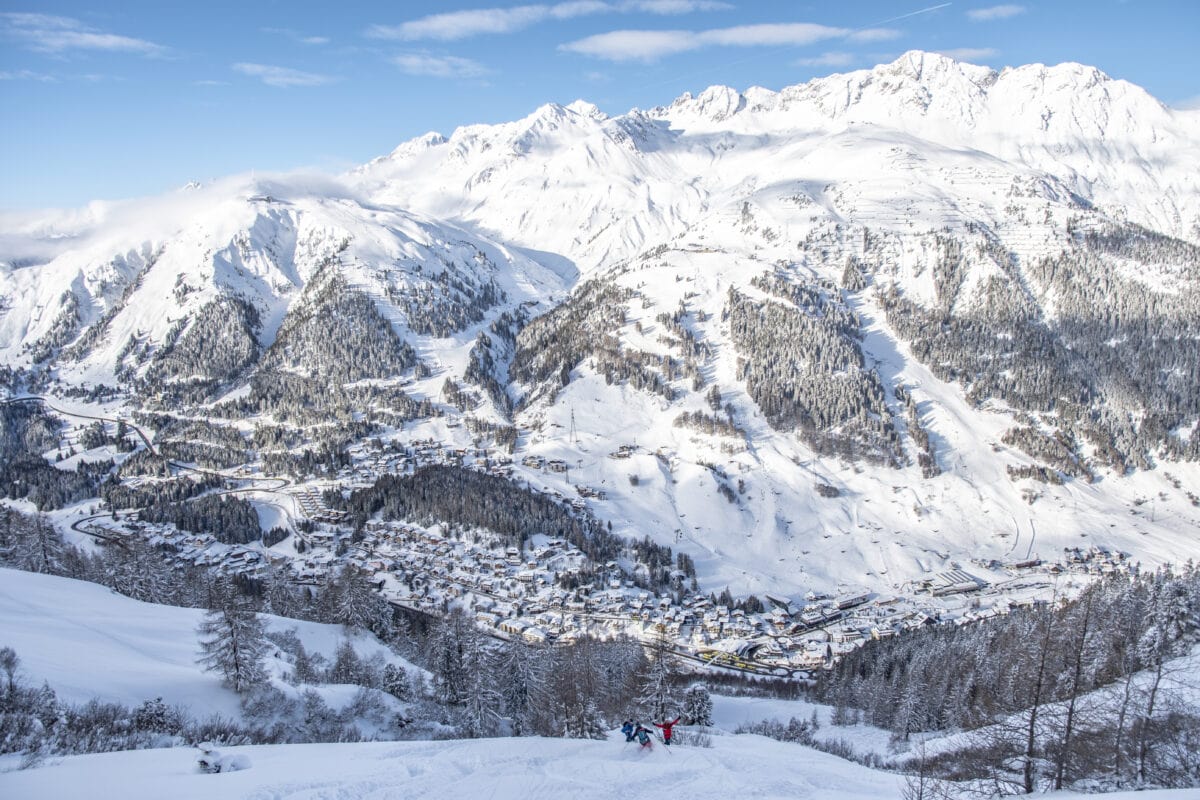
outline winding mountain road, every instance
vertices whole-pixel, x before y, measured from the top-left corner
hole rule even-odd
[[[54,404],[60,402],[55,398],[38,395],[28,395],[0,401],[0,406],[34,403],[39,403],[49,410],[63,416],[114,424],[123,423],[139,437],[147,449],[153,454],[161,457],[161,453],[154,445],[150,437],[139,427],[130,421],[119,418],[87,414],[66,409]],[[249,478],[229,475],[216,471],[180,463],[167,459],[166,464],[177,471],[216,477],[224,481],[265,482],[274,485],[241,486],[237,488],[222,489],[212,494],[225,495],[259,492],[278,494],[287,494],[281,491],[292,483],[289,479],[280,477]],[[115,509],[107,513],[91,515],[71,522],[70,528],[77,532],[100,540],[123,545],[123,538],[101,530],[89,524],[98,519],[114,518],[119,511]],[[134,512],[141,509],[121,509],[126,512]],[[269,503],[274,506],[286,511],[282,505]]]

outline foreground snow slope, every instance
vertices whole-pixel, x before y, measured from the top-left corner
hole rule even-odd
[[[47,681],[63,702],[80,703],[93,699],[132,705],[160,696],[169,705],[183,705],[200,719],[215,713],[234,719],[242,717],[237,695],[222,686],[220,678],[197,665],[198,650],[196,628],[205,613],[201,610],[145,603],[116,594],[104,587],[86,582],[0,568],[0,646],[12,647],[20,658],[23,679],[32,686]],[[342,627],[263,615],[271,631],[295,627],[307,650],[332,658],[338,645],[347,635]],[[360,657],[368,657],[377,652],[393,662],[403,663],[372,636],[357,635],[350,637]],[[0,797],[21,797],[1,792]]]
[[[755,736],[715,737],[712,749],[678,748],[667,754],[660,745],[651,753],[640,753],[617,736],[606,742],[540,739],[465,740],[430,742],[230,748],[223,753],[245,753],[253,764],[249,770],[221,775],[196,774],[194,749],[159,750],[70,758],[46,768],[0,775],[0,796],[29,798],[120,797],[126,800],[225,798],[371,798],[377,800],[406,798],[595,798],[677,796],[698,800],[733,797],[854,799],[899,797],[901,781],[897,776],[873,771],[825,754]]]
[[[440,800],[447,798],[595,799],[677,797],[693,800],[726,800],[733,798],[851,800],[886,800],[902,796],[903,776],[872,770],[811,749],[754,736],[714,736],[712,749],[677,747],[667,754],[660,745],[652,753],[639,753],[616,736],[607,742],[540,739],[460,740],[429,742],[302,745],[229,748],[223,754],[244,754],[252,762],[248,770],[213,775],[197,773],[195,749],[138,751],[67,758],[37,769],[0,773],[0,796],[18,798],[157,800],[247,799]],[[1196,796],[1188,790],[1104,795],[1109,800],[1182,800]],[[1084,797],[1073,793],[1057,793],[1054,798]]]

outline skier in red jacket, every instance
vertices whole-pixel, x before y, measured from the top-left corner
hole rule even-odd
[[[662,723],[653,723],[655,727],[661,728],[663,739],[664,744],[669,746],[671,742],[673,726],[680,721],[680,717],[677,716],[673,721],[665,721]]]

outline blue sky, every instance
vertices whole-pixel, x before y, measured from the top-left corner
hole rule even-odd
[[[387,152],[403,141],[433,129],[448,134],[456,125],[517,119],[545,102],[588,99],[610,114],[667,103],[677,95],[716,84],[778,88],[817,76],[888,62],[909,48],[936,51],[988,66],[1080,61],[1141,85],[1169,105],[1200,105],[1200,3],[1196,0],[1031,0],[1024,2],[842,0],[838,2],[772,2],[765,0],[567,0],[541,3],[449,2],[340,3],[269,0],[232,2],[0,0],[0,209],[30,209],[157,193],[186,183],[248,170],[343,169]]]

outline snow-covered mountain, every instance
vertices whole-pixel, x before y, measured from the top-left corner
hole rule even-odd
[[[311,397],[319,386],[389,386],[392,395],[338,397],[338,409],[404,408],[399,417],[377,418],[388,436],[433,437],[462,448],[483,425],[514,426],[518,476],[543,489],[595,495],[590,508],[621,534],[650,537],[693,555],[704,587],[796,594],[847,585],[883,590],[970,559],[1010,561],[1095,543],[1157,563],[1199,555],[1200,405],[1200,113],[1171,110],[1137,87],[1076,64],[991,70],[916,51],[886,65],[773,91],[715,87],[655,109],[608,117],[586,102],[543,106],[521,121],[423,136],[339,179],[232,179],[163,198],[4,221],[0,274],[0,353],[27,386],[109,384],[146,408],[208,416],[219,426],[313,425],[322,412],[290,419],[266,384],[288,383],[287,395]],[[525,456],[563,461],[565,474],[520,465]]]
[[[1200,241],[1200,159],[1196,147],[1197,112],[1171,110],[1138,87],[1079,64],[1031,65],[997,72],[928,53],[910,51],[889,65],[815,80],[776,92],[756,87],[743,92],[714,85],[695,97],[685,94],[669,105],[609,118],[588,103],[546,104],[522,120],[501,125],[460,127],[449,137],[427,133],[355,172],[355,180],[378,197],[437,216],[469,220],[512,241],[570,256],[586,269],[634,255],[647,245],[663,241],[722,206],[761,191],[840,188],[846,183],[872,185],[888,219],[876,220],[865,206],[820,202],[833,219],[871,224],[908,222],[905,200],[925,194],[912,182],[936,184],[940,200],[973,200],[999,216],[1012,178],[1050,178],[1060,202],[1076,197],[1170,236]],[[863,161],[862,146],[875,145],[877,160]],[[976,210],[943,203],[959,217]]]
[[[220,387],[243,376],[263,358],[309,372],[326,368],[317,355],[276,341],[281,329],[293,332],[329,298],[322,291],[333,280],[341,303],[348,297],[368,297],[372,315],[389,323],[377,332],[384,339],[378,361],[352,377],[397,377],[420,361],[409,349],[419,336],[450,338],[508,308],[538,303],[560,291],[574,275],[561,275],[499,245],[462,230],[388,207],[379,207],[327,187],[315,191],[298,181],[269,181],[230,180],[176,197],[128,203],[105,209],[63,234],[58,227],[49,239],[69,238],[61,252],[45,264],[10,263],[1,278],[9,304],[2,321],[5,357],[10,364],[53,360],[69,382],[137,381],[160,389],[166,384],[196,382]],[[331,343],[328,330],[310,335],[303,344],[310,349]]]

